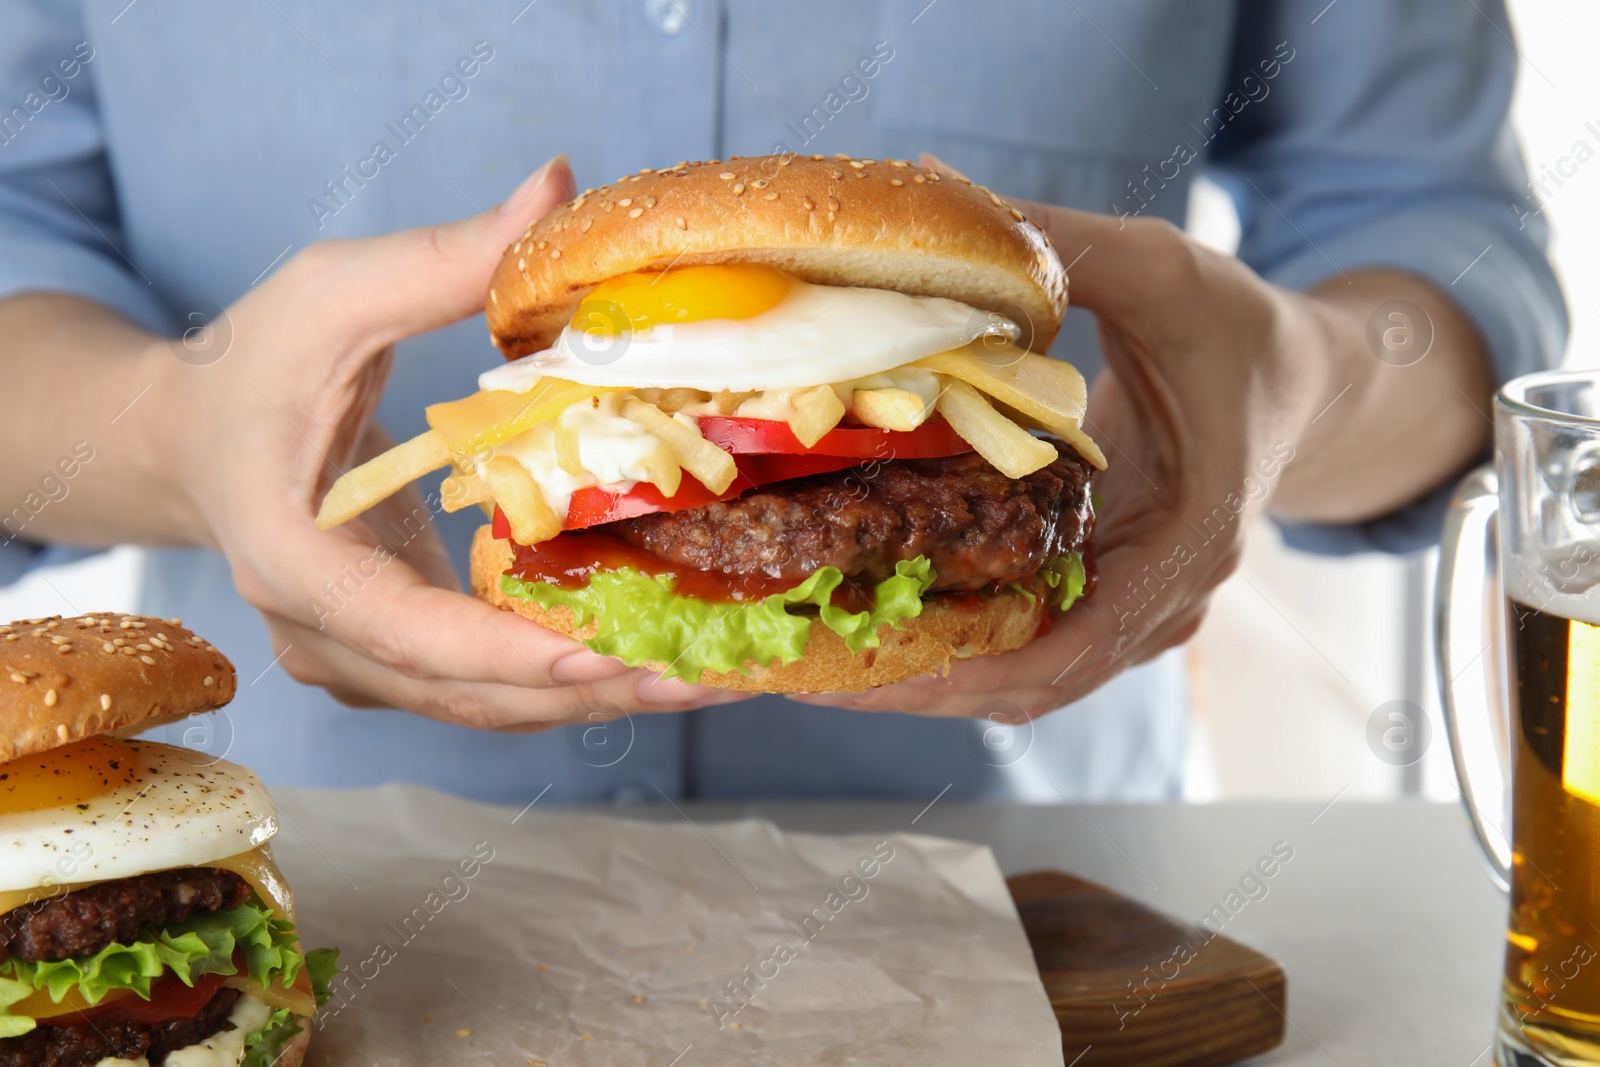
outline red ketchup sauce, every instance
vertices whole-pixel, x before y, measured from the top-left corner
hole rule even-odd
[[[627,567],[649,575],[672,575],[675,593],[708,601],[739,602],[759,600],[793,587],[798,581],[757,575],[731,575],[682,567],[599,528],[566,532],[533,546],[514,545],[514,561],[506,573],[525,581],[541,581],[561,589],[580,589],[597,572]]]

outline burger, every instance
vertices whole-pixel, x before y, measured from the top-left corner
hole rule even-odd
[[[294,923],[295,901],[269,850],[277,825],[273,803],[254,772],[183,747],[121,738],[122,734],[224,705],[236,692],[236,670],[219,651],[172,620],[107,614],[31,620],[0,626],[0,856],[0,1064],[9,1067],[129,1067],[164,1063],[180,1067],[298,1067],[310,1036],[305,1028],[335,971],[336,952],[303,950]]]
[[[417,476],[448,466],[438,504],[446,511],[478,504],[493,516],[471,550],[475,594],[622,661],[716,687],[765,692],[856,691],[946,669],[955,660],[1020,648],[1092,587],[1090,480],[1106,460],[1083,430],[1087,392],[1080,372],[1045,355],[1067,305],[1067,277],[1046,233],[997,193],[904,161],[786,155],[676,164],[589,190],[539,220],[505,251],[486,298],[487,327],[508,362],[481,375],[478,394],[427,408],[428,431],[342,477],[324,499],[316,522],[325,530],[351,518]]]

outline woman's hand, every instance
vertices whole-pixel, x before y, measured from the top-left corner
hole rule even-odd
[[[1095,313],[1107,369],[1090,390],[1087,430],[1108,456],[1109,466],[1093,483],[1100,500],[1095,537],[1098,589],[1056,619],[1051,632],[1016,652],[955,663],[947,678],[925,677],[861,694],[802,698],[854,708],[962,716],[1032,717],[1079,699],[1121,672],[1187,640],[1199,628],[1212,592],[1239,564],[1245,532],[1264,509],[1330,521],[1360,520],[1399,507],[1470,461],[1489,429],[1467,398],[1487,398],[1489,386],[1481,349],[1457,310],[1423,282],[1379,271],[1344,276],[1310,296],[1272,287],[1235,259],[1203,248],[1165,221],[1115,218],[1023,202],[1020,209],[1046,229],[1069,272],[1072,304]],[[1414,367],[1397,367],[1376,359],[1365,343],[1366,319],[1378,305],[1397,296],[1411,300],[1434,323],[1434,352]]]
[[[323,242],[307,248],[226,311],[232,342],[222,359],[201,367],[174,358],[166,341],[150,345],[144,357],[151,383],[147,401],[134,409],[143,419],[146,453],[176,485],[182,525],[227,556],[240,594],[264,615],[284,670],[302,682],[324,686],[348,702],[396,707],[479,728],[534,728],[640,710],[678,710],[721,694],[631,669],[460,590],[432,522],[434,512],[412,488],[342,528],[319,533],[311,520],[331,480],[392,443],[371,418],[382,392],[394,342],[478,313],[502,250],[535,219],[574,194],[571,172],[560,158],[538,171],[504,203],[481,217],[373,238]]]

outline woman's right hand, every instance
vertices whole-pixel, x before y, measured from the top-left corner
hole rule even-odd
[[[310,246],[226,310],[232,340],[223,357],[203,367],[174,357],[168,342],[153,343],[146,352],[152,403],[140,405],[142,448],[155,477],[177,478],[178,525],[228,558],[238,591],[264,616],[283,669],[302,682],[323,686],[348,703],[395,707],[478,728],[531,729],[646,710],[678,710],[730,696],[630,668],[460,590],[421,494],[410,488],[350,524],[322,533],[312,521],[331,480],[391,444],[372,418],[386,380],[393,343],[481,312],[492,272],[504,250],[532,221],[574,194],[572,175],[563,157],[538,170],[502,204],[480,217],[371,238],[327,241]],[[202,335],[189,340],[197,349],[220,339]]]

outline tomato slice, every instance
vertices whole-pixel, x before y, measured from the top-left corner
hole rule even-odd
[[[797,439],[787,423],[781,421],[723,416],[701,416],[697,422],[705,439],[735,454],[773,454],[826,455],[885,460],[941,457],[969,452],[973,450],[942,418],[934,418],[912,431],[891,431],[868,427],[836,427],[808,449]]]
[[[684,473],[678,492],[671,497],[664,497],[655,486],[642,482],[626,493],[614,493],[595,486],[577,490],[571,498],[564,529],[575,530],[660,511],[684,510],[736,497],[760,485],[857,466],[856,458],[839,456],[769,455],[758,454],[736,456],[739,474],[724,493],[714,494],[690,474]],[[512,540],[510,524],[497,505],[492,522],[492,533],[497,539]]]
[[[39,1026],[72,1026],[84,1024],[103,1026],[124,1022],[151,1024],[182,1018],[192,1018],[206,1005],[223,985],[228,976],[217,974],[199,976],[192,987],[185,984],[175,975],[169,972],[156,979],[151,985],[151,999],[147,1001],[135,995],[106,1002],[84,1010],[38,1019]]]

